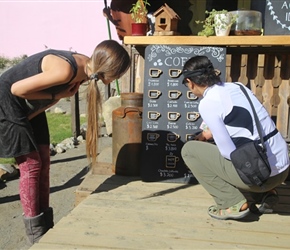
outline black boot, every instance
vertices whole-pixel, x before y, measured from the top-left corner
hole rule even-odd
[[[52,228],[53,228],[54,224],[53,217],[53,210],[50,206],[46,211],[42,212],[44,213],[44,218],[46,225],[46,229],[48,230]]]
[[[26,234],[30,243],[33,244],[39,241],[42,236],[43,235],[47,232],[46,223],[45,225],[44,213],[42,213],[34,217],[25,217],[23,216],[24,225],[25,225]]]

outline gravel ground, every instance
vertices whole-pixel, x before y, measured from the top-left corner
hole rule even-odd
[[[65,216],[74,208],[75,196],[75,191],[77,187],[82,181],[88,170],[88,163],[85,154],[85,145],[81,144],[77,148],[71,149],[65,153],[56,155],[51,157],[51,169],[50,173],[51,177],[51,190],[50,203],[54,210],[55,223],[57,223],[61,218]],[[0,249],[7,250],[29,249],[26,239],[24,225],[22,219],[22,209],[20,204],[18,187],[19,183],[19,179],[18,178],[2,183],[0,181],[0,214],[1,212],[0,221]]]

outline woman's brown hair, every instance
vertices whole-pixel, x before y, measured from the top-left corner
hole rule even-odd
[[[98,87],[97,82],[100,77],[105,80],[111,80],[117,79],[123,75],[128,69],[130,65],[130,58],[128,53],[122,45],[117,42],[113,40],[105,40],[99,44],[95,49],[88,63],[88,67],[89,67],[92,74],[90,78],[89,83],[87,95],[87,121],[86,146],[86,152],[88,157],[91,161],[93,166],[96,162],[96,159],[98,151],[99,123],[99,117],[101,113],[102,109],[102,103],[100,91]]]

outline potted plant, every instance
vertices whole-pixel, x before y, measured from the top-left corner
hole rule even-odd
[[[196,21],[197,24],[202,23],[203,25],[203,29],[199,32],[198,33],[199,36],[211,36],[215,35],[220,36],[228,36],[232,25],[236,20],[238,15],[234,15],[226,10],[222,10],[218,11],[214,9],[211,11],[204,11],[207,16],[207,18],[203,21]]]
[[[137,0],[136,3],[133,4],[131,10],[130,9],[131,16],[133,20],[132,27],[132,35],[146,35],[147,29],[147,12],[148,14],[147,6],[150,6],[148,0]]]

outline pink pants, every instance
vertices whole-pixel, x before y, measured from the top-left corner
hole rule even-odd
[[[19,186],[20,194],[20,198],[24,214],[27,217],[33,217],[48,209],[49,205],[49,199],[50,187],[49,180],[50,158],[50,152],[49,145],[38,145],[38,152],[34,151],[26,155],[23,155],[15,158],[20,170],[20,181]]]

